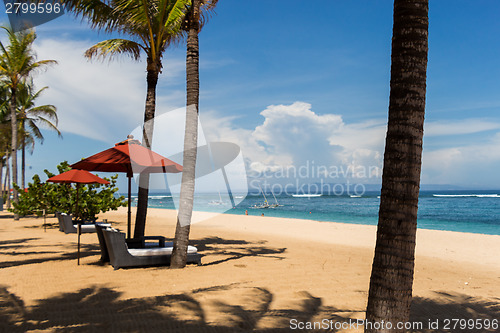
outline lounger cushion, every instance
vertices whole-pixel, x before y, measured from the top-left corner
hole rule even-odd
[[[129,253],[134,256],[144,257],[145,256],[156,256],[167,255],[171,255],[173,250],[173,247],[166,247],[160,248],[156,248],[134,249],[128,249]],[[195,253],[197,253],[197,248],[193,246],[188,246],[188,254]]]
[[[91,232],[95,231],[95,225],[93,224],[81,224],[81,231],[84,232]],[[110,224],[99,223],[100,225],[108,227]],[[77,226],[79,225],[74,225],[75,228],[79,227]]]

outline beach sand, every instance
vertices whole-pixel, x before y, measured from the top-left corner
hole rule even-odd
[[[286,331],[303,324],[316,322],[332,332],[362,332],[362,326],[352,325],[356,319],[364,319],[371,267],[374,250],[376,227],[370,226],[255,216],[196,213],[196,218],[202,221],[192,225],[190,239],[202,255],[202,266],[190,265],[180,270],[172,270],[167,267],[153,267],[114,270],[109,264],[99,264],[100,253],[96,234],[82,234],[82,257],[80,267],[76,261],[76,235],[59,232],[55,218],[47,218],[48,227],[44,231],[42,218],[24,218],[15,222],[9,213],[2,212],[0,216],[0,332],[207,332]],[[419,230],[417,237],[416,263],[411,322],[423,327],[413,330],[419,332],[461,332],[442,328],[446,319],[500,319],[500,236],[483,235],[441,231]],[[149,209],[146,234],[173,237],[176,219],[176,211]],[[126,230],[126,208],[100,215],[122,230]],[[440,328],[436,330],[429,329],[429,322],[439,320]],[[480,329],[473,332],[499,331]]]

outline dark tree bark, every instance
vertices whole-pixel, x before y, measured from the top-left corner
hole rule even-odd
[[[147,93],[145,105],[144,122],[142,144],[147,148],[151,149],[153,137],[155,111],[156,99],[156,88],[161,67],[161,63],[154,64],[148,57],[147,76]],[[137,211],[134,232],[134,237],[137,238],[144,236],[145,230],[148,203],[149,185],[149,181],[150,177],[148,173],[142,173],[139,177],[139,183]]]
[[[381,197],[375,254],[372,269],[366,318],[369,323],[391,322],[392,330],[387,323],[384,329],[367,326],[364,332],[403,332],[407,330],[395,328],[398,322],[408,322],[412,297],[417,221],[418,199],[419,194],[425,106],[428,41],[428,0],[394,0],[394,21],[392,47],[389,116],[385,150]]]
[[[197,152],[198,117],[199,95],[199,42],[198,38],[199,30],[199,20],[200,0],[193,0],[191,10],[188,15],[188,31],[186,61],[186,84],[187,102],[185,131],[183,161],[183,168],[179,207],[174,244],[171,262],[171,268],[183,268],[186,264],[191,220],[193,208],[195,181],[195,171]]]

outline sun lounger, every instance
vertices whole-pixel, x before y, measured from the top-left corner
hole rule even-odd
[[[72,233],[77,233],[77,225],[74,225],[72,220],[72,216],[64,213],[60,213],[63,231],[67,234]],[[91,233],[96,232],[96,229],[95,224],[81,224],[81,233]],[[99,223],[99,224],[108,227],[112,225],[105,223]]]
[[[163,247],[173,247],[173,242],[165,242],[165,237],[161,236],[144,236],[139,239],[135,238],[130,239],[126,239],[127,247],[128,249],[135,248]],[[103,232],[103,229],[106,229],[108,227],[97,224],[96,227],[96,233],[98,237],[99,244],[101,251],[101,256],[100,261],[104,263],[110,261],[109,254]],[[147,240],[154,240],[157,242],[150,242]]]
[[[134,267],[160,265],[169,265],[173,248],[174,247],[156,247],[136,249],[129,249],[126,242],[125,234],[109,227],[102,230],[111,265],[116,269],[124,267]],[[201,255],[197,253],[197,249],[193,246],[188,246],[188,252],[187,263],[192,263],[201,265]]]
[[[63,223],[62,219],[61,212],[56,212],[55,214],[58,220],[59,226],[59,231],[64,232]]]

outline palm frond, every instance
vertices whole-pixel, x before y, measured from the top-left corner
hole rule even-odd
[[[208,19],[215,15],[215,8],[218,2],[218,0],[202,0],[201,6],[200,19],[200,30],[208,21]]]
[[[43,117],[49,119],[54,122],[56,126],[58,123],[57,108],[53,105],[43,105],[35,107],[31,108],[26,112],[27,116],[26,117],[31,119],[32,117],[38,118]]]
[[[123,17],[114,12],[113,0],[61,0],[65,10],[77,16],[82,17],[82,20],[87,19],[93,29],[102,30],[106,32],[113,32],[121,27],[125,24]]]
[[[191,0],[177,0],[173,1],[165,0],[160,0],[160,5],[161,11],[158,17],[159,32],[157,42],[157,48],[163,50],[170,42],[178,40],[182,35],[182,26],[188,9],[192,2]]]
[[[29,131],[25,131],[26,135],[27,136],[31,136],[33,139],[33,137],[37,139],[43,143],[44,139],[44,137],[39,128],[35,122],[31,120],[27,120],[25,124],[29,129]]]
[[[126,54],[130,56],[135,60],[139,60],[140,54],[141,49],[146,51],[143,46],[133,41],[124,39],[110,39],[98,43],[91,47],[85,53],[85,57],[90,59],[97,58],[102,60],[109,57],[112,57],[119,54]]]

